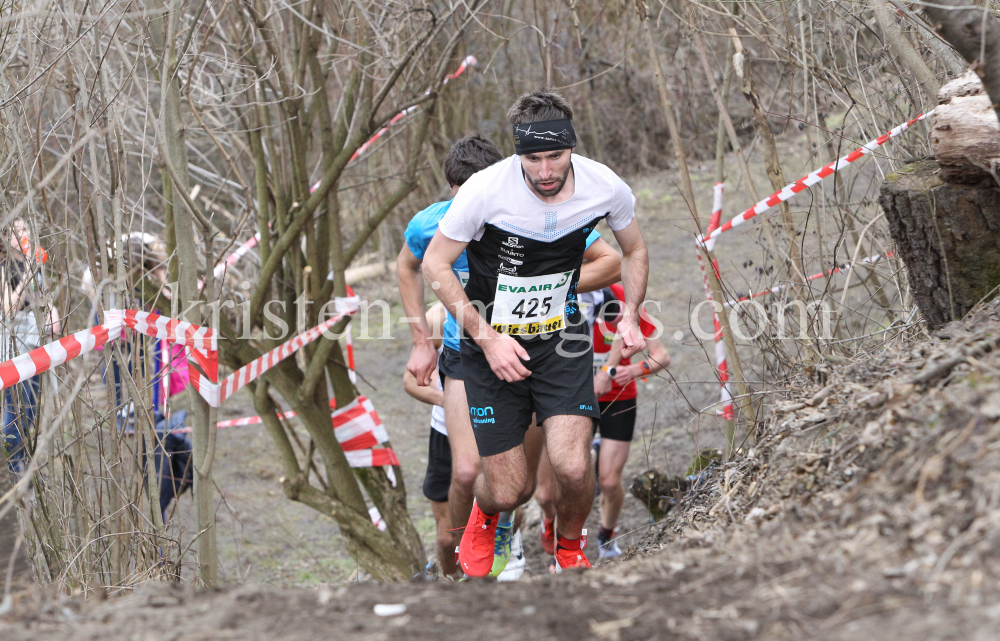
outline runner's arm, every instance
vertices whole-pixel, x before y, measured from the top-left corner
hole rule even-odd
[[[424,257],[423,270],[425,278],[431,282],[438,296],[468,335],[482,348],[493,371],[500,378],[508,382],[521,381],[532,373],[520,361],[529,359],[527,351],[514,339],[507,335],[496,332],[471,303],[451,267],[469,243],[450,239],[439,230],[435,234]]]
[[[414,255],[409,246],[404,244],[397,259],[397,276],[403,309],[409,320],[413,345],[407,365],[407,371],[411,372],[419,386],[429,385],[432,372],[437,362],[437,351],[432,344],[432,334],[426,319],[424,308],[424,282],[421,266],[422,261]]]
[[[619,281],[621,277],[621,271],[622,257],[611,245],[602,239],[598,239],[593,242],[584,254],[585,263],[582,267],[579,281],[577,287],[577,292],[581,293],[599,290]]]
[[[437,375],[432,376],[431,385],[425,386],[418,385],[415,377],[408,370],[404,374],[403,386],[406,393],[413,398],[425,404],[443,406],[444,400],[443,395],[443,391],[436,388],[436,384]]]
[[[638,326],[640,306],[644,300],[648,276],[648,251],[640,230],[637,218],[633,217],[630,223],[621,230],[613,232],[623,252],[622,263],[622,278],[625,294],[625,306],[623,317],[618,326],[618,333],[623,339],[622,357],[627,358],[645,349],[645,340]]]
[[[661,341],[657,338],[647,337],[645,343],[651,357],[641,362],[618,367],[614,379],[619,386],[627,385],[631,380],[645,376],[649,376],[663,370],[670,365],[671,360],[669,353]],[[611,348],[611,356],[609,356],[609,366],[613,357],[615,366],[621,359],[621,339],[616,338]],[[646,363],[648,369],[644,368],[642,363]],[[617,345],[617,358],[614,357]]]

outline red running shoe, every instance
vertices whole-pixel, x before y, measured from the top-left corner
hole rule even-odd
[[[494,545],[497,526],[497,519],[499,515],[487,515],[478,508],[478,504],[474,501],[471,515],[462,537],[459,548],[459,559],[462,570],[470,577],[486,577],[492,571],[494,560]]]
[[[543,551],[548,555],[553,555],[555,551],[555,542],[554,521],[546,521],[543,516],[540,535]]]
[[[579,568],[592,568],[591,564],[583,552],[587,542],[587,531],[583,530],[581,537],[576,540],[570,540],[559,536],[557,549],[555,554],[556,566],[556,574],[568,569]]]

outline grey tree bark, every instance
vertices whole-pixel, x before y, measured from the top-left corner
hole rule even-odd
[[[175,46],[176,26],[184,0],[171,0],[166,14],[155,15],[148,23],[154,48],[161,58],[160,65],[161,100],[157,138],[163,163],[167,170],[164,182],[170,184],[172,223],[170,230],[176,243],[179,283],[180,317],[197,325],[203,323],[200,307],[201,293],[198,288],[198,250],[195,235],[195,213],[186,197],[190,190],[184,123],[181,116],[181,101],[179,79],[175,76],[178,63]],[[215,435],[210,406],[197,394],[191,394],[193,428],[193,489],[196,511],[198,577],[206,586],[214,586],[217,581],[218,563],[211,472]]]
[[[907,266],[907,275],[918,307],[931,329],[959,319],[1000,284],[1000,187],[991,179],[975,184],[952,184],[943,182],[937,162],[925,161],[911,164],[887,176],[881,187],[879,201],[885,213],[899,255]]]
[[[933,104],[938,93],[940,86],[935,75],[906,38],[884,0],[871,0],[871,4],[877,19],[882,27],[885,38],[890,50],[904,67],[916,78],[928,102]]]

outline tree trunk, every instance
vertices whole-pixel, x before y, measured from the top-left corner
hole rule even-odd
[[[948,184],[941,179],[938,162],[924,161],[911,164],[887,176],[881,187],[879,202],[885,212],[897,250],[907,267],[909,282],[917,304],[929,326],[935,328],[962,317],[976,304],[991,294],[1000,283],[1000,187],[991,179],[975,184]]]

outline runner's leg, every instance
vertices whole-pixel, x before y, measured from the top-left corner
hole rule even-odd
[[[514,509],[525,501],[526,491],[530,489],[528,466],[523,445],[498,454],[482,457],[481,462],[483,472],[476,481],[475,490],[475,497],[480,510],[486,514],[493,514]]]
[[[450,377],[444,377],[444,405],[452,453],[452,479],[449,491],[448,502],[452,523],[463,524],[468,521],[472,508],[474,483],[480,472],[480,463],[478,449],[471,424],[464,382]],[[461,537],[461,532],[456,532],[455,537],[455,546]]]
[[[590,452],[593,420],[590,416],[558,415],[544,420],[546,446],[556,482],[556,505],[558,534],[567,539],[579,539],[592,505],[594,494],[594,475]]]
[[[534,496],[541,509],[543,515],[543,519],[547,522],[554,522],[556,515],[556,483],[553,470],[546,450],[543,446],[541,453],[537,474],[537,484]]]
[[[602,437],[600,456],[600,480],[601,494],[600,501],[601,519],[600,524],[608,530],[612,530],[616,527],[623,503],[625,495],[622,479],[623,469],[627,461],[630,448],[630,442],[614,440]]]
[[[436,523],[437,539],[437,556],[442,575],[451,576],[458,572],[454,554],[455,544],[454,537],[452,532],[450,511],[448,502],[442,502],[430,501]]]
[[[529,485],[527,489],[527,496],[524,498],[523,503],[527,502],[535,492],[540,461],[544,447],[544,433],[540,426],[536,423],[533,416],[532,423],[525,435],[524,447],[527,464]]]
[[[627,461],[631,442],[634,432],[637,415],[636,399],[623,399],[614,401],[600,403],[601,415],[599,426],[602,442],[599,459],[599,481],[602,493],[600,502],[602,531],[599,538],[609,539],[618,521],[624,499],[624,488],[622,484],[622,471]]]

